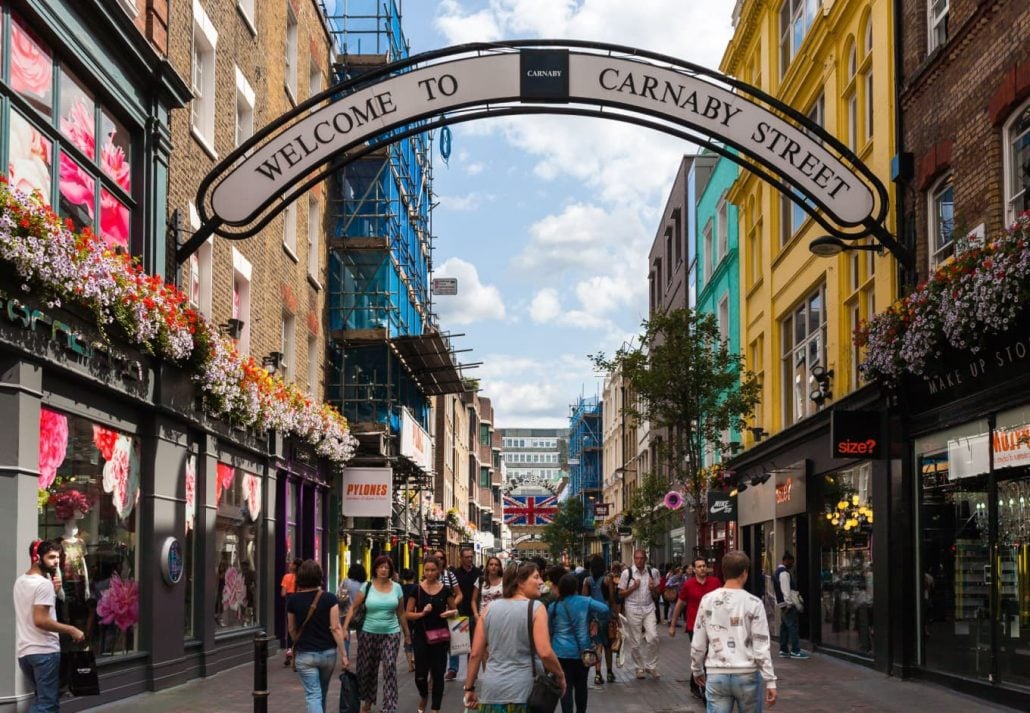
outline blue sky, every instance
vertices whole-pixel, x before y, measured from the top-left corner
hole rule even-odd
[[[459,278],[459,296],[435,298],[444,331],[464,333],[455,346],[475,350],[461,355],[464,361],[484,361],[483,367],[466,373],[481,379],[483,392],[495,402],[497,427],[559,427],[567,425],[569,406],[580,394],[596,395],[602,386],[586,355],[601,350],[610,353],[636,334],[646,313],[647,255],[681,155],[695,152],[690,144],[642,128],[614,122],[572,117],[513,117],[453,126],[453,147],[449,167],[436,155],[434,188],[439,204],[433,217],[436,240],[435,275]],[[465,42],[536,37],[590,39],[650,49],[717,68],[731,34],[731,0],[404,0],[404,28],[414,53]]]

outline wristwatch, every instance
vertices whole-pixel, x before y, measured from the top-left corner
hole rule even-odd
[[[475,685],[470,686],[464,686],[464,691],[467,692],[475,691]]]

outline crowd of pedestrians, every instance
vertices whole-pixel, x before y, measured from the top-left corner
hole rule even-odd
[[[285,597],[289,640],[286,662],[293,664],[303,684],[308,713],[326,713],[326,690],[337,663],[350,667],[350,639],[356,635],[356,686],[362,713],[371,713],[382,685],[381,713],[396,713],[398,702],[397,660],[403,642],[419,699],[418,713],[440,712],[446,682],[458,679],[462,657],[451,655],[451,637],[466,625],[471,644],[464,670],[464,705],[481,713],[527,713],[526,702],[538,673],[549,673],[557,690],[562,713],[587,713],[591,670],[595,688],[616,681],[614,659],[631,661],[635,678],[660,680],[658,623],[664,618],[671,638],[682,625],[691,642],[690,689],[712,713],[757,713],[778,699],[765,604],[745,589],[751,562],[743,552],[728,552],[720,563],[725,582],[713,574],[705,557],[681,567],[649,566],[646,551],[637,550],[629,567],[616,562],[609,568],[599,555],[575,569],[536,560],[505,565],[496,557],[489,557],[482,568],[475,566],[472,549],[462,549],[458,566],[448,569],[444,551],[433,552],[423,561],[421,582],[408,569],[396,574],[390,556],[376,558],[370,579],[361,565],[352,565],[334,593],[323,589],[322,568],[314,561],[294,562],[280,585]],[[773,577],[776,602],[781,611],[780,657],[807,658],[797,641],[797,614],[802,604],[794,583],[793,558],[788,552]]]

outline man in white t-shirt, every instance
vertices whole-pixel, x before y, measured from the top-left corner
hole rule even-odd
[[[31,565],[27,572],[16,579],[13,590],[16,631],[16,654],[19,665],[35,689],[36,697],[30,713],[59,713],[60,634],[65,634],[75,642],[82,642],[86,636],[78,628],[57,622],[55,609],[56,597],[54,578],[60,565],[60,544],[47,540],[35,540],[29,550]]]
[[[777,700],[776,679],[770,653],[770,632],[763,602],[744,589],[750,566],[749,556],[739,551],[731,551],[722,558],[722,572],[725,579],[724,586],[704,595],[700,603],[691,644],[691,675],[705,691],[709,711],[730,711],[736,703],[738,713],[755,713],[762,709],[763,689],[765,703],[772,706]]]
[[[627,622],[625,632],[625,644],[629,649],[636,668],[636,678],[641,679],[645,678],[645,672],[657,680],[661,677],[657,670],[658,656],[658,642],[654,596],[661,591],[661,579],[656,569],[647,566],[647,554],[643,549],[637,549],[634,553],[634,565],[623,571],[619,579],[618,590],[619,596],[623,598],[623,611]]]

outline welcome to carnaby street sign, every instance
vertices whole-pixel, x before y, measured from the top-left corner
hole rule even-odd
[[[799,204],[833,235],[853,239],[880,232],[887,212],[887,190],[852,152],[808,118],[757,89],[710,70],[672,58],[627,47],[572,41],[524,41],[458,46],[413,57],[320,93],[266,127],[224,160],[201,182],[197,202],[204,226],[178,253],[181,262],[212,232],[231,239],[252,236],[289,203],[330,172],[380,146],[438,126],[492,116],[535,113],[587,115],[633,123],[685,138],[732,159],[779,189],[795,193]]]

